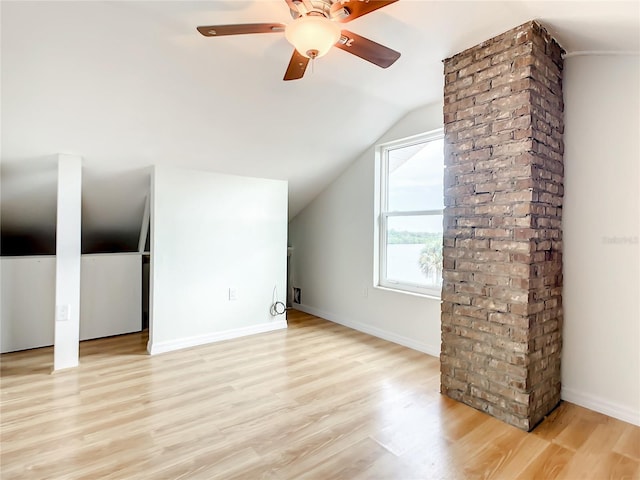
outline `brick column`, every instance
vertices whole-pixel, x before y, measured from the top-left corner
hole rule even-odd
[[[562,314],[562,242],[563,150],[562,49],[537,22],[529,22],[444,61],[445,186],[444,257],[442,309],[441,392],[524,430],[530,430],[557,405],[560,399],[560,369]]]

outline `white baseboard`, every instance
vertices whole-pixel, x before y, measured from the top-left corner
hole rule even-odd
[[[393,332],[375,327],[356,321],[350,320],[328,312],[323,311],[307,305],[298,304],[294,304],[293,308],[347,327],[379,338],[422,352],[435,357],[440,357],[440,346],[429,345],[411,338],[403,336]]]
[[[271,322],[218,332],[196,336],[161,342],[153,342],[149,341],[147,349],[150,355],[158,354],[195,346],[227,340],[287,328],[287,323],[285,319]]]
[[[563,386],[561,390],[561,398],[566,401],[580,406],[606,415],[632,424],[640,426],[640,411],[627,407],[593,395],[582,392]]]

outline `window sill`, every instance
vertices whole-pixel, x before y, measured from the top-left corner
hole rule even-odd
[[[407,295],[434,300],[441,301],[441,296],[434,293],[423,293],[385,286],[378,285],[374,285],[374,288],[380,290]]]

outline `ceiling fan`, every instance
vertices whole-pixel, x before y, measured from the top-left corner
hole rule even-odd
[[[299,79],[303,77],[309,61],[323,56],[334,46],[383,68],[389,67],[400,57],[400,53],[385,46],[346,30],[341,29],[339,23],[346,23],[393,3],[399,0],[285,0],[295,21],[287,25],[280,23],[265,23],[200,26],[196,29],[203,35],[209,37],[244,34],[284,32],[287,39],[295,48],[284,77],[284,81]]]

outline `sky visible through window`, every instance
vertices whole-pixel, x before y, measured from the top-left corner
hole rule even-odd
[[[443,179],[444,172],[443,155],[443,139],[437,139],[429,142],[390,150],[388,160],[389,172],[388,179],[388,212],[405,211],[440,210],[444,208]],[[441,217],[426,218],[422,217],[400,217],[394,219],[394,230],[423,231],[442,232]]]

